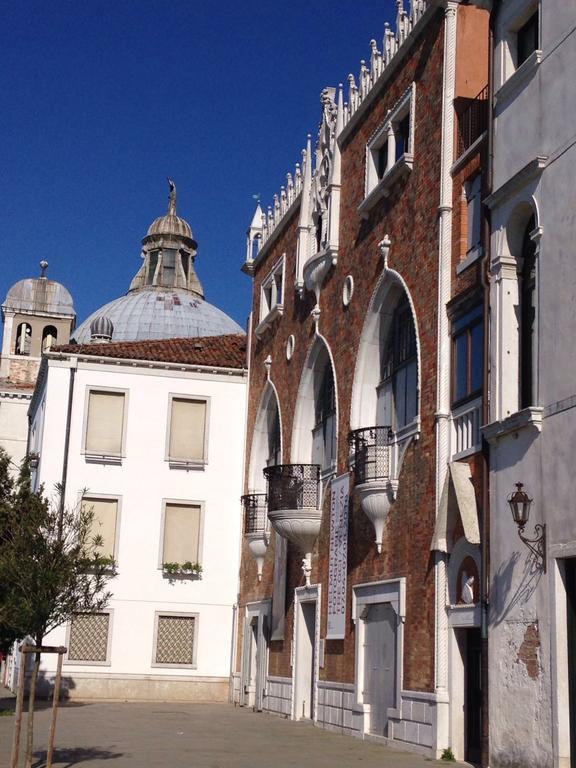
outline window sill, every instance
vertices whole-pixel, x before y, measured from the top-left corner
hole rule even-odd
[[[471,266],[483,257],[483,250],[481,246],[476,246],[475,248],[468,252],[466,256],[456,267],[456,274],[459,275],[461,274]]]
[[[84,455],[86,463],[94,463],[108,465],[114,465],[118,466],[122,465],[123,456],[114,455],[98,454],[86,453]]]
[[[183,571],[171,572],[164,570],[166,569],[158,568],[162,573],[163,578],[169,580],[176,580],[180,581],[187,580],[192,580],[197,581],[202,579],[202,572],[194,571]]]
[[[177,669],[188,669],[193,670],[197,669],[197,664],[176,664],[151,662],[151,668]]]
[[[525,429],[534,429],[539,433],[542,428],[543,407],[529,407],[517,412],[502,420],[496,421],[482,427],[482,433],[486,440],[491,443],[495,442],[500,438]]]
[[[207,461],[200,461],[173,459],[168,457],[164,459],[169,465],[170,469],[182,470],[189,471],[204,471]]]
[[[501,107],[514,96],[535,73],[542,60],[542,51],[535,50],[510,77],[506,80],[495,94],[494,98],[496,107]]]
[[[394,184],[400,179],[412,171],[413,165],[413,154],[404,153],[383,176],[376,186],[367,194],[365,198],[357,208],[363,218],[368,218],[369,213],[376,203],[384,197],[388,197]]]
[[[262,336],[266,330],[273,322],[276,318],[282,316],[284,309],[284,304],[277,304],[261,321],[255,328],[255,333],[257,337]]]
[[[91,667],[95,666],[104,667],[108,667],[112,665],[110,660],[103,661],[83,660],[69,660],[65,658],[63,661],[63,666],[87,666]]]

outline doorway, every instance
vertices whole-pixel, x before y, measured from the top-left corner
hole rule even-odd
[[[565,572],[567,635],[566,639],[568,655],[568,700],[570,743],[570,768],[576,768],[576,558],[568,558],[564,560]]]
[[[242,674],[242,690],[241,705],[248,706],[259,712],[263,709],[267,668],[268,636],[268,617],[269,603],[248,605],[247,610],[244,631]]]
[[[364,619],[364,664],[363,701],[369,706],[368,733],[387,737],[388,709],[395,706],[396,698],[396,613],[390,603],[376,603],[366,607]]]
[[[316,617],[317,601],[298,601],[296,637],[294,719],[314,719],[315,699],[315,673],[316,659],[315,648],[316,626]]]
[[[482,718],[481,699],[481,633],[479,627],[466,630],[465,681],[465,759],[469,762],[479,764],[481,759]]]

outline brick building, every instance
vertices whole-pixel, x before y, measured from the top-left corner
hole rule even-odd
[[[245,271],[253,277],[253,290],[245,494],[245,532],[242,556],[234,697],[240,704],[312,721],[324,727],[389,740],[435,757],[450,746],[457,758],[479,759],[482,739],[481,612],[485,565],[482,555],[484,474],[480,440],[484,383],[484,236],[480,206],[485,158],[488,67],[488,12],[474,5],[414,1],[407,12],[400,3],[394,31],[386,23],[381,52],[372,40],[370,61],[362,64],[358,83],[351,75],[345,104],[343,88],[326,88],[321,94],[322,116],[316,145],[309,137],[303,160],[264,215],[259,207],[249,229]]]

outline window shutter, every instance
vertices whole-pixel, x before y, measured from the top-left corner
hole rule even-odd
[[[206,402],[174,398],[172,402],[170,432],[169,459],[192,461],[204,461]]]
[[[93,512],[93,518],[89,534],[89,545],[95,536],[100,536],[103,541],[102,545],[96,549],[101,557],[114,557],[117,519],[117,510],[118,504],[117,500],[93,498],[85,498],[82,503],[83,511]]]
[[[163,562],[176,563],[182,564],[188,561],[194,564],[199,561],[199,537],[201,508],[198,506],[186,505],[166,504],[165,515],[163,553]]]
[[[88,453],[100,454],[121,455],[122,451],[122,439],[124,412],[124,403],[125,397],[124,393],[110,392],[99,392],[91,391],[89,395],[89,401],[86,438],[86,449]]]

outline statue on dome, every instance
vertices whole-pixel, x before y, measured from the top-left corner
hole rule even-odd
[[[169,197],[169,206],[168,215],[176,215],[176,184],[172,179],[168,177],[167,180],[170,188]]]

